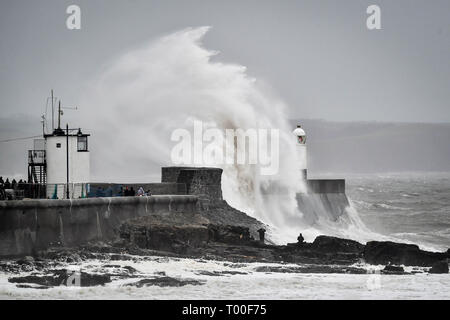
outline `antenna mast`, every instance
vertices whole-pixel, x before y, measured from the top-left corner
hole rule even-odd
[[[43,136],[45,136],[45,119],[46,121],[45,116],[46,115],[42,115],[41,118],[42,119],[41,122],[42,124]]]
[[[58,127],[59,131],[61,129],[60,124],[60,120],[62,113],[63,115],[61,108],[61,102],[59,99],[58,112]]]
[[[53,89],[51,89],[51,98],[52,114],[52,133],[54,130],[54,100]]]

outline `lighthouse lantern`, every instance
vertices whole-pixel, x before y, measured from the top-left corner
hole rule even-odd
[[[306,134],[303,128],[299,125],[298,125],[296,129],[293,132],[293,133],[296,139],[296,159],[298,166],[298,168],[301,172],[302,178],[305,179],[307,178],[307,162],[306,141]]]

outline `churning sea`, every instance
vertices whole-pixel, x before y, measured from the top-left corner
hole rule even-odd
[[[347,194],[365,225],[373,231],[401,240],[406,240],[427,248],[444,251],[450,248],[450,173],[405,173],[387,174],[353,175],[347,177]]]
[[[450,274],[429,274],[418,268],[406,267],[404,271],[415,271],[419,273],[404,275],[384,275],[377,272],[385,266],[357,265],[367,269],[369,274],[323,274],[258,272],[256,269],[263,263],[250,263],[234,264],[221,261],[159,257],[135,257],[134,259],[123,261],[113,261],[116,265],[133,267],[137,270],[136,277],[124,279],[118,278],[104,286],[90,287],[68,287],[62,286],[46,289],[21,288],[7,281],[11,274],[0,273],[0,299],[450,299]],[[404,173],[394,174],[347,175],[347,193],[361,220],[373,231],[395,239],[416,243],[425,248],[439,250],[447,250],[450,246],[450,173]],[[191,279],[200,281],[202,285],[187,285],[180,287],[164,287],[152,286],[139,288],[125,285],[144,278],[162,274],[179,279]],[[90,273],[105,272],[111,262],[93,260],[84,262],[80,265],[68,265],[63,267],[71,270],[82,270]]]

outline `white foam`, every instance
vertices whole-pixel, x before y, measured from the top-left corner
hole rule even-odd
[[[450,277],[446,275],[423,274],[409,275],[381,275],[377,273],[384,267],[382,266],[354,265],[370,270],[371,274],[313,274],[256,272],[255,268],[266,265],[262,263],[232,264],[223,262],[186,259],[148,257],[145,261],[138,262],[126,261],[114,261],[114,265],[131,266],[139,271],[134,278],[123,279],[113,278],[113,282],[104,286],[88,287],[68,287],[62,286],[46,289],[19,288],[6,280],[13,275],[0,273],[0,299],[450,299]],[[151,278],[161,271],[165,272],[167,276],[182,279],[192,279],[204,281],[203,285],[188,285],[180,287],[164,287],[152,286],[140,288],[125,285],[146,278]],[[91,273],[99,272],[101,266],[110,262],[90,261],[81,264],[83,271]],[[212,272],[231,271],[239,271],[247,274],[214,276],[202,275],[202,271]],[[295,265],[284,264],[269,264],[273,267],[299,267]],[[78,270],[80,266],[68,266],[72,270]],[[410,268],[406,271],[423,271],[417,268]]]

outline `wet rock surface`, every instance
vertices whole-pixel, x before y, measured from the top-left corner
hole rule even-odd
[[[37,288],[48,288],[63,285],[68,286],[75,285],[83,287],[87,287],[101,285],[111,282],[111,279],[109,275],[99,274],[91,274],[84,272],[76,273],[66,270],[53,270],[49,271],[47,275],[32,275],[17,277],[12,277],[7,280],[11,283],[24,284],[35,284],[41,286]]]
[[[388,265],[382,270],[383,275],[384,274],[406,274],[403,267],[400,266]]]
[[[331,253],[336,252],[357,254],[358,255],[362,253],[364,249],[364,245],[354,240],[342,239],[335,237],[320,235],[322,236],[318,236],[310,246],[311,249],[321,252],[326,252]]]
[[[147,279],[143,279],[133,283],[128,284],[125,286],[134,286],[140,288],[149,286],[172,287],[179,287],[189,285],[201,285],[205,283],[206,282],[198,280],[190,279],[181,279],[164,276],[162,277],[153,278]]]
[[[367,263],[372,264],[391,264],[411,266],[415,266],[430,267],[434,264],[447,258],[448,258],[448,253],[442,253],[432,252],[421,250],[417,245],[411,244],[397,243],[388,241],[384,242],[372,241],[367,243],[364,249],[364,258]]]
[[[249,228],[240,226],[218,225],[213,224],[202,216],[200,225],[186,224],[177,225],[161,223],[151,219],[127,222],[125,229],[131,231],[125,238],[130,242],[133,237],[133,230],[139,230],[140,236],[145,235],[146,240],[132,243],[142,249],[161,250],[184,257],[224,260],[237,263],[244,262],[275,262],[316,265],[332,265],[347,266],[361,262],[377,265],[390,265],[382,272],[387,273],[401,273],[405,271],[391,269],[393,265],[398,265],[428,267],[449,257],[448,253],[438,253],[421,250],[417,245],[389,242],[372,241],[365,245],[353,240],[339,238],[322,235],[317,237],[312,243],[300,242],[279,246],[262,243],[253,239]],[[348,268],[344,272],[351,272],[358,273],[361,271]],[[190,228],[185,232],[176,232],[182,227]],[[155,225],[159,226],[158,232],[150,232]],[[200,230],[201,235],[189,236]],[[159,243],[165,242],[163,248]],[[337,270],[329,269],[330,273]],[[171,239],[166,238],[169,233]]]
[[[442,261],[440,261],[432,265],[431,270],[430,268],[429,273],[440,274],[450,273],[449,272],[449,268],[448,261],[446,260]]]
[[[367,272],[365,269],[353,267],[336,266],[318,265],[306,265],[308,266],[294,267],[290,267],[268,266],[263,266],[255,268],[255,272],[276,273],[334,273],[341,273],[362,274],[366,274]]]
[[[236,275],[244,275],[248,274],[247,272],[233,271],[208,271],[203,270],[196,272],[197,275],[216,276]]]
[[[168,252],[185,257],[225,260],[233,262],[283,262],[317,264],[339,264],[348,265],[358,262],[363,256],[363,245],[355,241],[332,237],[320,236],[312,243],[291,244],[284,246],[278,246],[267,244],[254,240],[249,228],[235,225],[219,225],[213,224],[203,216],[187,217],[183,214],[173,216],[170,223],[163,218],[157,217],[145,217],[129,221],[123,224],[120,229],[120,235],[129,245],[133,245],[143,250],[151,250]]]

